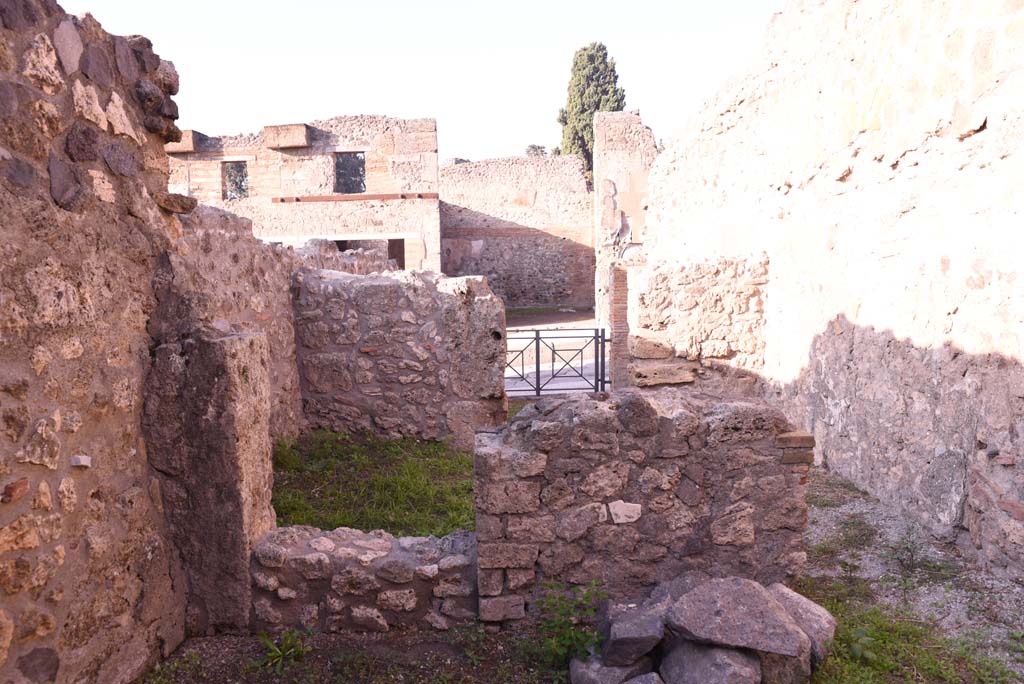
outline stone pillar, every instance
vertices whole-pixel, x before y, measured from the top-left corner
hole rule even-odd
[[[273,473],[271,465],[269,379],[269,348],[264,332],[213,337],[203,332],[183,341],[159,346],[147,383],[144,427],[150,463],[159,478],[165,515],[171,538],[181,557],[188,581],[187,630],[192,635],[248,630],[251,600],[249,568],[251,550],[258,538],[275,526],[275,515],[270,502]]]
[[[596,260],[595,295],[595,316],[599,325],[610,326],[608,269],[628,245],[644,243],[645,237],[645,222],[648,173],[657,155],[657,145],[652,131],[644,125],[638,111],[624,112],[599,112],[595,115],[594,126],[593,184],[594,190],[594,241]]]

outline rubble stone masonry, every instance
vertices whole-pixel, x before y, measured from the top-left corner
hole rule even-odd
[[[1024,298],[1021,294],[1024,197],[1018,187],[1024,172],[1024,4],[1006,1],[909,3],[886,0],[823,3],[795,0],[773,18],[763,55],[692,120],[682,136],[659,155],[650,173],[645,250],[653,284],[661,273],[694,273],[725,260],[760,260],[767,253],[771,271],[760,296],[765,322],[747,341],[754,356],[763,336],[764,362],[752,366],[772,387],[791,417],[816,434],[819,459],[938,535],[951,538],[966,527],[972,551],[994,571],[1024,575]],[[644,300],[630,318],[657,319],[665,295]]]
[[[518,157],[448,165],[440,169],[442,270],[449,275],[483,275],[508,308],[548,306],[591,308],[594,303],[594,252],[592,236],[592,194],[588,189],[581,159],[574,155],[551,157]]]
[[[781,413],[760,403],[718,398],[680,389],[624,390],[599,398],[546,398],[521,410],[504,429],[478,434],[475,458],[480,619],[497,622],[522,618],[543,579],[579,585],[594,580],[613,597],[627,598],[690,569],[714,576],[738,575],[769,583],[799,576],[806,558],[801,541],[808,520],[803,488],[813,455],[813,436],[793,431]]]
[[[348,432],[368,431],[390,437],[413,436],[429,439],[451,438],[455,445],[471,450],[475,429],[504,423],[506,408],[502,371],[505,352],[504,306],[480,278],[447,278],[433,274],[402,272],[372,276],[355,276],[331,271],[307,270],[297,273],[294,286],[299,364],[305,415],[311,427]]]
[[[51,0],[0,1],[0,493],[0,681],[127,683],[162,654],[169,654],[184,637],[184,579],[178,554],[166,536],[159,484],[153,476],[141,432],[142,388],[151,357],[146,322],[157,304],[151,284],[160,252],[169,249],[181,226],[161,205],[169,203],[164,143],[181,135],[175,126],[177,78],[173,65],[158,58],[146,38],[110,36],[93,17],[70,18]]]

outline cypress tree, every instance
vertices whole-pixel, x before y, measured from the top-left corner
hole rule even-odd
[[[619,87],[615,59],[609,59],[606,46],[601,43],[593,43],[578,50],[574,56],[566,107],[560,110],[558,121],[562,126],[562,144],[560,150],[561,154],[579,154],[583,156],[588,173],[593,169],[593,114],[598,111],[622,111],[625,105],[625,93],[623,88]]]

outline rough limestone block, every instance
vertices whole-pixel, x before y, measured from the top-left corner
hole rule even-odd
[[[273,149],[280,149],[308,147],[310,143],[309,128],[306,124],[289,124],[285,125],[267,126],[263,128],[263,138],[265,147]]]
[[[499,622],[509,620],[517,620],[525,617],[525,599],[521,596],[514,595],[512,596],[502,596],[490,598],[481,598],[479,602],[480,620],[487,622]]]
[[[650,360],[638,361],[629,364],[628,371],[631,384],[640,387],[693,383],[697,378],[696,371],[700,364],[693,362],[678,360]]]
[[[761,666],[757,657],[737,650],[698,644],[688,641],[680,641],[670,649],[660,664],[660,672],[665,684],[761,684]]]
[[[663,616],[656,612],[640,611],[636,613],[628,613],[612,621],[603,648],[602,661],[606,666],[627,666],[636,662],[655,648],[664,636]]]
[[[827,658],[834,638],[836,627],[836,621],[827,609],[797,593],[780,583],[776,583],[767,588],[811,641],[812,651],[812,666],[816,667]]]
[[[766,682],[808,681],[810,675],[811,641],[795,621],[767,589],[754,581],[739,578],[713,579],[687,593],[668,610],[665,625],[673,635],[698,642],[757,651],[761,661],[762,672]]]
[[[169,154],[188,153],[196,152],[196,145],[198,138],[202,135],[198,132],[193,130],[185,130],[181,132],[181,140],[177,142],[169,142],[164,145],[164,151]]]
[[[616,524],[625,524],[634,522],[640,519],[642,511],[642,505],[637,503],[629,503],[618,500],[608,504],[608,508],[611,516],[612,521]]]
[[[780,448],[791,449],[813,449],[815,445],[815,439],[813,434],[803,431],[790,431],[776,435],[775,442],[775,446]]]
[[[652,671],[652,663],[650,658],[644,658],[628,666],[621,667],[605,666],[597,656],[584,661],[573,659],[570,664],[570,684],[621,684],[628,680]]]
[[[84,468],[90,468],[92,464],[90,456],[80,454],[78,455],[72,455],[70,459],[70,465],[73,467]]]

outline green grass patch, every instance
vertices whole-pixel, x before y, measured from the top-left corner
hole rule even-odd
[[[843,556],[858,557],[860,553],[876,543],[878,538],[878,530],[860,514],[852,514],[840,521],[834,533],[810,549],[809,555],[811,559],[818,563],[833,563]]]
[[[849,481],[815,467],[811,472],[806,493],[806,500],[809,506],[817,508],[836,508],[851,502],[867,498],[866,494]]]
[[[358,437],[326,431],[318,431],[292,442],[278,442],[274,452],[275,483],[272,500],[280,525],[309,525],[323,529],[351,527],[363,530],[382,529],[397,535],[445,535],[457,529],[474,530],[473,477],[473,460],[471,455],[439,442],[411,439],[385,440],[370,436]]]
[[[1012,684],[1022,682],[1021,678],[1001,663],[985,655],[969,639],[948,637],[933,623],[893,607],[873,604],[870,590],[862,580],[819,578],[805,578],[794,588],[831,611],[838,623],[835,641],[829,657],[813,677],[813,684],[893,684],[907,682],[930,684]]]
[[[535,399],[519,399],[509,398],[508,403],[507,420],[511,421],[520,411],[528,405],[537,400]]]

